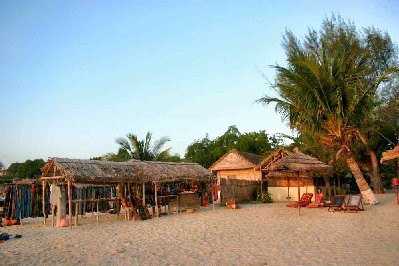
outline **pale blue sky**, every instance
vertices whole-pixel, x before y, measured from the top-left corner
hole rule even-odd
[[[399,4],[395,1],[166,1],[13,1],[1,0],[0,8],[0,160],[7,164],[28,159],[54,157],[87,158],[118,150],[114,140],[131,132],[137,133],[141,139],[149,129],[155,137],[170,136],[172,150],[183,156],[187,145],[209,133],[211,139],[224,133],[229,125],[237,125],[241,132],[264,130],[271,134],[278,132],[290,133],[272,107],[266,108],[252,102],[270,91],[259,70],[272,80],[273,72],[268,66],[277,63],[284,64],[284,54],[280,45],[282,33],[288,28],[301,38],[309,27],[318,28],[324,18],[334,12],[354,22],[358,28],[372,25],[388,32],[397,44],[399,37]]]

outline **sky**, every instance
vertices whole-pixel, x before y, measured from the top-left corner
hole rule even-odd
[[[93,1],[35,1],[1,0],[0,5],[0,159],[7,167],[13,162],[39,158],[62,157],[83,159],[118,151],[115,139],[133,132],[143,139],[147,131],[153,132],[154,140],[167,135],[172,141],[165,147],[172,147],[172,152],[183,156],[188,144],[209,134],[210,139],[222,135],[230,125],[236,125],[241,132],[265,130],[269,134],[281,133],[292,134],[287,125],[274,110],[273,106],[265,107],[253,102],[265,94],[274,95],[266,79],[273,82],[274,72],[269,66],[286,62],[281,44],[282,36],[286,29],[292,30],[297,37],[302,38],[310,27],[318,30],[323,19],[334,13],[352,21],[359,28],[372,26],[388,32],[395,43],[399,42],[399,29],[398,25],[399,1],[321,1]]]

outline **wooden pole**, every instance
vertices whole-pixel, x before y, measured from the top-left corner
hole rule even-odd
[[[44,179],[42,182],[42,194],[43,192],[42,199],[42,203],[43,219],[44,225],[46,225],[46,205],[45,207],[46,199],[45,195],[46,187],[46,182]]]
[[[214,207],[215,205],[214,204],[215,200],[213,196],[213,189],[212,188],[213,186],[211,182],[210,191],[210,192],[212,200],[212,209],[214,212]]]
[[[159,217],[158,201],[157,188],[157,184],[158,183],[154,182],[154,185],[155,189],[154,187],[155,193],[154,191],[156,210],[156,217]]]
[[[78,213],[79,207],[79,202],[76,202],[75,205],[75,215],[76,213],[75,220],[75,226],[79,225],[78,224],[78,219],[79,211]]]
[[[297,174],[297,178],[298,194],[298,206],[299,216],[300,214],[300,209],[301,207],[299,202],[300,198],[300,187],[299,182],[300,174],[298,170]]]
[[[139,197],[138,185],[139,184],[135,183],[135,188],[134,186],[135,190],[135,196],[138,197]]]
[[[261,168],[260,167],[260,173],[261,181],[261,185],[260,192],[262,196],[263,188],[263,176]]]
[[[52,222],[52,227],[54,227],[54,211],[55,207],[53,204],[51,208]]]
[[[142,196],[143,207],[145,208],[146,204],[145,197],[145,183],[143,183],[142,186],[142,194],[143,198]]]
[[[96,206],[97,204],[97,213],[96,220],[97,218],[97,223],[99,223],[99,201],[95,201],[97,202]]]
[[[72,198],[71,181],[69,180],[67,181],[68,195],[69,212],[69,226],[71,230],[72,228]]]

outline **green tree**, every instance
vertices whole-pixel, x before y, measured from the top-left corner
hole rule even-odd
[[[120,138],[116,139],[116,143],[120,146],[117,154],[111,153],[107,154],[106,157],[107,160],[120,161],[126,161],[130,159],[134,159],[144,161],[164,161],[168,160],[171,156],[170,152],[171,148],[163,149],[163,146],[171,140],[167,137],[163,137],[152,144],[152,133],[148,131],[144,140],[139,140],[136,134],[128,133],[126,138]]]
[[[41,169],[44,165],[45,164],[44,160],[40,159],[37,159],[33,160],[28,160],[23,163],[12,163],[8,169],[7,170],[7,177],[10,178],[18,178],[22,179],[31,178],[37,178],[41,176]]]
[[[257,101],[265,104],[276,103],[276,109],[289,123],[291,127],[302,133],[308,134],[318,139],[323,146],[336,151],[337,156],[345,159],[356,180],[358,186],[366,201],[371,204],[379,203],[363,176],[353,156],[353,144],[360,141],[367,146],[366,137],[359,132],[365,120],[374,106],[374,97],[381,82],[385,81],[388,76],[397,70],[390,68],[379,75],[375,75],[371,57],[362,43],[352,23],[345,23],[341,18],[325,19],[319,34],[311,28],[303,44],[290,31],[286,32],[283,44],[287,58],[287,67],[273,66],[276,71],[276,79],[273,86],[280,97],[273,97],[265,96]]]
[[[230,150],[235,149],[246,152],[262,155],[282,145],[282,140],[276,136],[270,136],[263,130],[256,132],[241,133],[235,125],[233,125],[228,127],[227,131],[222,135],[210,141],[208,134],[202,140],[196,140],[186,148],[185,160],[198,163],[206,168],[208,168],[222,156]]]

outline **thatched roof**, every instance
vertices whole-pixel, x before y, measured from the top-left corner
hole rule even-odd
[[[283,148],[282,149],[276,150],[274,151],[270,154],[257,165],[256,169],[266,169],[273,163],[291,154],[289,151]]]
[[[232,149],[232,150],[228,152],[221,157],[213,164],[209,168],[210,170],[214,170],[215,166],[217,165],[227,157],[228,155],[233,154],[234,154],[241,158],[247,163],[249,167],[253,167],[255,168],[262,160],[262,156],[247,152],[243,152],[236,149]]]
[[[51,158],[42,169],[42,175],[43,179],[48,179],[54,176],[64,177],[78,183],[113,183],[126,182],[139,183],[156,181],[165,182],[183,180],[200,180],[207,181],[213,177],[206,169],[199,165],[194,163],[175,163],[138,161],[132,160],[128,162],[116,162],[92,160],[86,160],[59,158]]]
[[[329,166],[315,158],[311,156],[302,153],[297,150],[287,156],[280,159],[270,165],[267,169],[269,171],[268,176],[275,177],[290,176],[294,175],[298,172],[302,173],[307,172],[313,172],[326,173],[331,170],[331,166]]]
[[[196,163],[179,163],[165,162],[145,161],[131,160],[127,163],[129,163],[140,169],[141,172],[148,176],[148,181],[160,181],[165,182],[183,180],[188,180],[186,179],[209,181],[214,177],[207,169]]]
[[[23,185],[29,185],[36,184],[34,183],[40,184],[40,180],[36,179],[23,179],[21,180],[16,180],[12,182],[12,184]]]
[[[383,152],[382,156],[381,163],[384,163],[383,164],[395,159],[399,158],[399,145],[394,148],[394,149]]]

